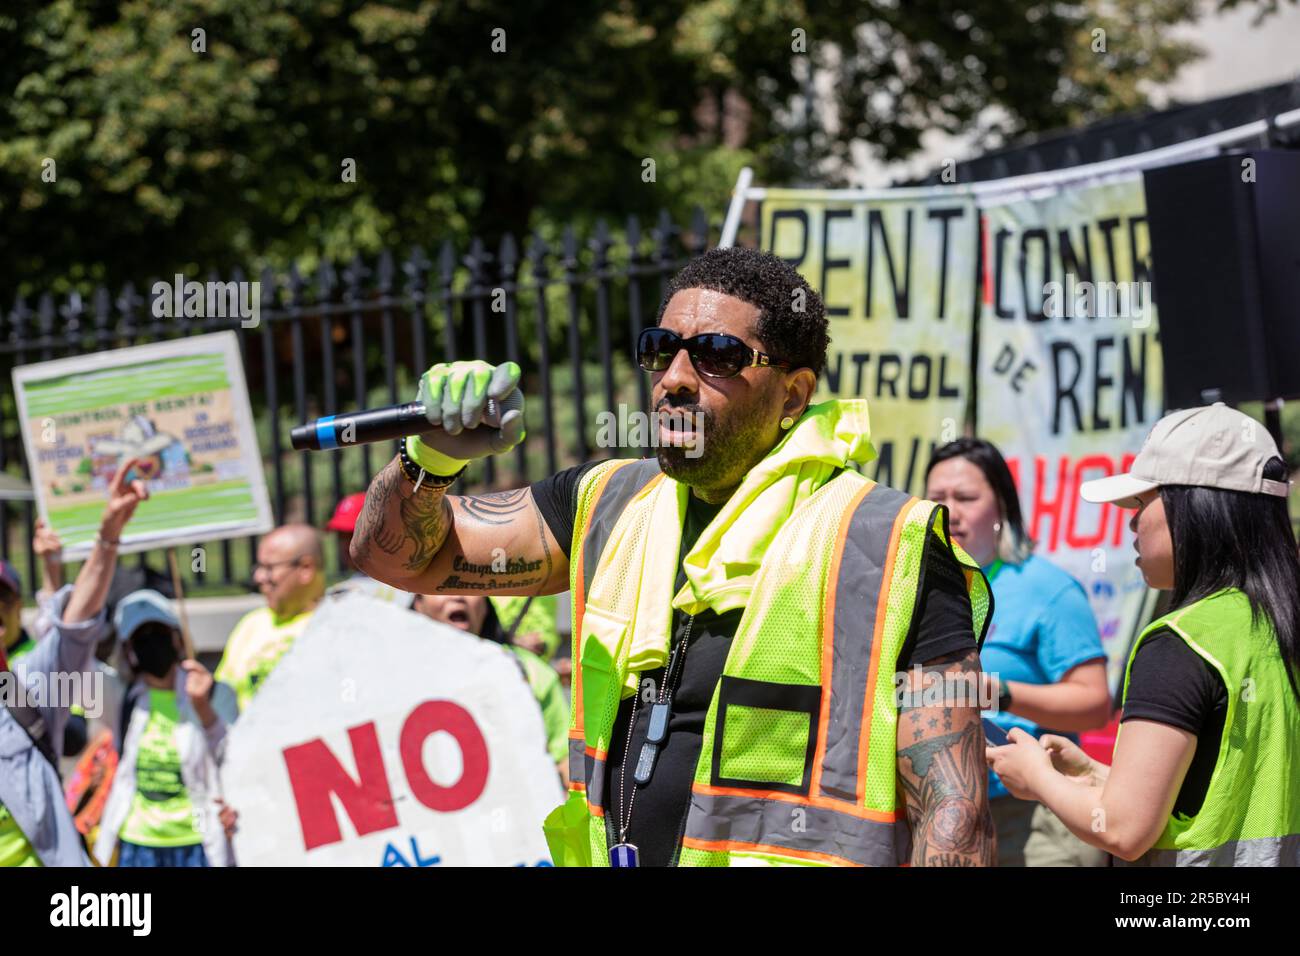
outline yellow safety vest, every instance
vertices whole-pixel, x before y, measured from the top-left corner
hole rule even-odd
[[[708,711],[678,863],[687,866],[774,864],[899,865],[910,858],[910,832],[897,797],[896,768],[897,709],[895,671],[922,582],[925,547],[950,547],[964,568],[978,642],[982,641],[990,604],[987,585],[977,565],[948,539],[944,509],[844,470],[820,488],[791,514],[767,549]],[[661,474],[656,460],[602,462],[582,481],[571,558],[574,667],[569,799],[547,818],[547,835],[556,865],[608,865],[605,793],[606,759],[619,702],[627,692],[627,662],[592,658],[611,643],[585,640],[605,619],[583,613],[594,580],[617,562],[603,551],[617,523],[638,518]]]
[[[1229,588],[1163,616],[1146,627],[1131,651],[1125,674],[1124,696],[1136,651],[1152,633],[1168,627],[1212,667],[1226,686],[1228,706],[1217,758],[1202,805],[1194,816],[1172,814],[1152,848],[1132,864],[1116,859],[1116,865],[1167,866],[1300,866],[1300,708],[1287,677],[1287,665],[1280,654],[1274,630],[1266,617],[1254,620],[1246,593]]]

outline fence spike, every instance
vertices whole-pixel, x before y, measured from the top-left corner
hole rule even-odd
[[[137,292],[133,283],[127,280],[114,303],[122,320],[121,325],[123,333],[129,340],[134,338],[137,329],[136,322],[138,309],[143,305],[143,299]]]
[[[640,262],[642,258],[640,245],[642,240],[641,229],[638,216],[631,214],[627,217],[625,238],[629,253],[629,259],[631,263],[635,264]]]
[[[303,301],[306,282],[296,261],[292,261],[286,273],[285,283],[288,293],[288,303],[291,307],[299,305]]]
[[[9,315],[12,331],[11,336],[12,340],[21,346],[23,341],[24,329],[29,323],[32,312],[24,296],[15,293],[14,306]]]
[[[694,255],[699,255],[706,251],[709,245],[710,231],[707,215],[701,206],[696,205],[693,211],[690,228],[692,235],[691,249]]]
[[[471,270],[471,273],[480,274],[484,271],[484,267],[491,256],[487,251],[484,242],[478,237],[474,237],[471,242],[463,261],[464,265]]]
[[[64,321],[64,338],[70,343],[76,344],[81,332],[81,319],[85,312],[85,306],[80,291],[74,289],[69,293],[65,302],[59,309],[59,315]]]
[[[673,256],[672,242],[677,229],[670,215],[666,209],[661,209],[658,215],[657,224],[653,231],[655,242],[655,249],[654,256],[657,261],[664,262],[671,260]]]
[[[103,333],[107,333],[110,323],[112,307],[111,295],[106,287],[100,283],[93,293],[94,324],[99,338],[103,338]]]
[[[603,218],[598,218],[595,227],[594,233],[587,245],[594,251],[593,267],[598,270],[604,269],[608,264],[608,252],[612,242],[607,224]]]
[[[395,266],[391,253],[385,248],[379,255],[375,272],[377,289],[382,295],[387,296],[392,290],[395,273]],[[358,264],[361,260],[359,254],[353,261]]]
[[[439,262],[440,284],[448,287],[452,284],[456,266],[456,254],[454,246],[450,239],[445,239],[441,245],[439,253]]]
[[[342,279],[344,286],[344,297],[346,301],[353,302],[360,301],[363,297],[363,289],[365,281],[372,273],[365,264],[359,253],[356,253],[338,276]],[[331,282],[331,289],[337,278],[334,268],[331,263],[327,273],[323,262],[322,270],[318,275],[319,280]],[[326,301],[326,296],[323,292],[322,301]]]
[[[519,261],[518,247],[513,234],[507,233],[502,238],[499,245],[498,255],[501,271],[504,277],[513,279],[516,272]]]
[[[539,233],[535,233],[530,237],[526,254],[532,267],[533,275],[539,279],[544,279],[550,274],[547,265],[547,260],[550,254],[550,249],[544,238]]]
[[[402,266],[403,271],[407,277],[405,288],[409,293],[420,293],[426,290],[428,285],[428,273],[432,263],[428,258],[422,245],[416,244],[411,247],[411,251]]]
[[[44,292],[39,298],[37,312],[37,325],[39,334],[43,337],[52,334],[55,309],[52,295],[48,292]]]
[[[341,283],[343,288],[343,296],[346,301],[354,301],[361,296],[356,292],[359,287],[359,280],[355,284],[351,278],[351,265],[340,274],[337,270],[333,261],[328,258],[322,258],[317,268],[315,279],[317,302],[326,303],[333,301]]]
[[[264,267],[259,274],[260,308],[275,309],[278,301],[279,283],[276,276],[270,267]]]
[[[167,327],[163,324],[165,316],[158,316],[157,302],[165,295],[174,296],[174,284],[164,283],[155,276],[150,276],[145,281],[145,287],[146,291],[143,296],[144,313],[141,318],[140,329],[145,329],[155,336],[159,334]],[[184,286],[182,283],[181,298],[181,309],[177,310],[173,306],[173,314],[169,321],[174,322],[183,317],[183,313],[186,299]],[[157,291],[159,285],[164,285],[167,291],[161,292]],[[178,310],[182,315],[175,314]]]

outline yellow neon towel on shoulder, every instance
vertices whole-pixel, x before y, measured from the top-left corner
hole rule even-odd
[[[746,476],[741,485],[704,530],[683,561],[687,584],[673,597],[678,555],[689,488],[665,475],[651,482],[626,508],[613,529],[589,595],[582,642],[594,641],[591,658],[611,662],[621,674],[623,698],[636,691],[636,673],[664,666],[668,656],[673,607],[694,615],[708,608],[720,614],[744,606],[768,545],[795,509],[849,463],[874,460],[867,403],[863,400],[832,400],[811,406],[777,445]]]

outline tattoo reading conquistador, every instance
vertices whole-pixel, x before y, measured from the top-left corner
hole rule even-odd
[[[522,558],[506,559],[504,563],[495,561],[488,563],[472,563],[467,561],[460,555],[456,555],[453,560],[453,571],[480,574],[525,574],[534,572],[542,568],[543,560],[530,561]]]

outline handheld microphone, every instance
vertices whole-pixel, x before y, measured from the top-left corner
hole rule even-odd
[[[438,426],[429,425],[423,402],[410,402],[404,404],[326,416],[293,428],[289,434],[293,450],[330,450],[346,446],[387,441],[438,430]],[[481,426],[498,428],[505,413],[521,407],[523,399],[520,391],[516,389],[499,402],[489,398]]]

